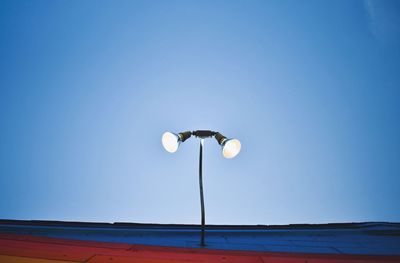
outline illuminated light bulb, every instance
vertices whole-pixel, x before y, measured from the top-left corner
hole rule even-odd
[[[241,144],[239,140],[235,139],[229,139],[224,142],[222,148],[222,152],[224,157],[230,159],[228,158],[233,158],[240,152],[241,148]]]
[[[179,140],[180,142],[179,136],[173,133],[169,132],[165,132],[162,137],[162,143],[165,150],[171,153],[172,153],[176,152],[179,146]]]

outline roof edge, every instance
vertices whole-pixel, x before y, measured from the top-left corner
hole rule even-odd
[[[83,227],[116,228],[186,228],[199,228],[201,225],[193,224],[171,224],[149,223],[114,222],[113,223],[103,222],[91,222],[69,221],[38,220],[24,220],[4,219],[0,219],[0,225],[18,225],[41,226],[64,227]],[[334,228],[363,228],[378,225],[395,226],[400,228],[400,223],[394,222],[344,222],[342,223],[334,223],[312,224],[299,224],[277,225],[261,225],[263,224],[255,225],[205,225],[209,229],[267,229],[317,229],[321,228],[325,229]]]

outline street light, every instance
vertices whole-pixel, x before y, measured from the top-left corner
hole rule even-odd
[[[189,130],[188,132],[184,132],[177,134],[176,134],[169,132],[165,132],[162,137],[162,143],[166,151],[173,153],[178,149],[180,143],[183,142],[190,137],[192,133]]]
[[[162,143],[165,150],[171,153],[176,152],[180,144],[189,138],[193,135],[198,138],[200,138],[199,170],[199,185],[200,191],[201,213],[201,236],[200,245],[205,247],[204,233],[205,235],[205,215],[204,200],[203,191],[202,168],[202,160],[204,140],[205,138],[214,137],[222,148],[222,153],[224,157],[229,159],[234,157],[240,152],[241,148],[241,144],[239,140],[235,139],[229,139],[223,135],[218,132],[207,130],[198,130],[192,132],[188,131],[175,134],[171,132],[165,132],[162,137]]]
[[[215,137],[217,141],[222,147],[222,152],[224,157],[230,159],[230,158],[234,158],[240,151],[241,147],[241,144],[239,140],[235,139],[228,139],[224,136],[221,134],[217,132],[215,135]]]

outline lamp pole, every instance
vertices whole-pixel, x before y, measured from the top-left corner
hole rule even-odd
[[[204,202],[203,187],[202,168],[202,162],[203,150],[204,138],[200,139],[200,144],[199,163],[199,184],[200,192],[201,212],[201,240],[200,244],[201,246],[205,246],[205,207]]]
[[[201,216],[201,231],[200,246],[204,247],[205,245],[205,206],[204,202],[203,183],[203,177],[202,173],[203,163],[203,155],[204,139],[210,137],[216,136],[216,132],[211,131],[207,130],[200,130],[192,132],[192,136],[193,135],[199,138],[200,138],[200,142],[199,163],[199,186],[200,194]]]
[[[205,247],[205,210],[203,188],[202,166],[203,158],[203,153],[204,139],[210,137],[215,137],[215,138],[220,146],[221,144],[223,156],[226,158],[232,158],[236,156],[240,151],[241,147],[240,141],[236,139],[229,139],[224,136],[218,132],[207,130],[197,130],[192,132],[190,131],[183,132],[176,134],[169,132],[165,132],[162,137],[162,143],[166,151],[171,153],[176,152],[180,144],[185,141],[193,135],[196,137],[200,138],[199,166],[199,185],[200,193],[201,215],[201,233],[200,246]]]

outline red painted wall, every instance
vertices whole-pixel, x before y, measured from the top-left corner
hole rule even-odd
[[[265,263],[269,262],[274,263],[281,263],[285,262],[292,263],[338,263],[351,262],[355,263],[362,262],[376,263],[381,262],[400,262],[400,256],[368,256],[346,255],[312,254],[280,253],[274,253],[220,250],[178,248],[115,243],[73,240],[32,236],[28,235],[20,235],[0,233],[0,262],[30,262],[29,258],[53,260],[65,260],[75,262],[82,262],[97,263],[101,262],[114,263],[142,262],[147,263],[152,263],[207,262],[218,262]]]

